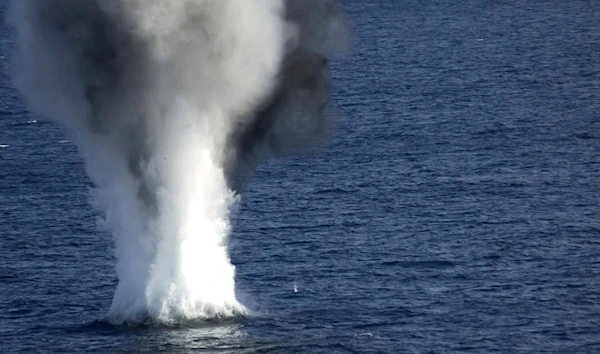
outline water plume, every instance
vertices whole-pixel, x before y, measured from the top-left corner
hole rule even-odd
[[[61,123],[75,136],[94,185],[93,202],[106,215],[102,224],[113,234],[117,261],[116,270],[119,281],[108,316],[112,323],[155,321],[166,323],[243,315],[248,310],[236,300],[234,272],[227,250],[230,208],[238,198],[242,182],[257,161],[268,154],[297,149],[319,134],[327,123],[328,59],[346,46],[346,28],[339,4],[332,0],[12,0],[8,17],[18,37],[13,58],[15,83],[33,112]]]

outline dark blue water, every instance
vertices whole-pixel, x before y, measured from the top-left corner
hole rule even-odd
[[[89,181],[75,146],[61,129],[25,111],[6,74],[9,33],[2,29],[0,132],[0,150],[0,353],[187,353],[192,352],[227,353],[600,353],[600,7],[595,1],[488,1],[346,0],[346,6],[356,34],[353,55],[333,63],[334,97],[340,116],[337,132],[329,147],[319,155],[276,160],[262,165],[248,186],[235,217],[232,250],[240,296],[257,314],[247,319],[182,328],[114,327],[102,321],[116,286],[110,236],[96,230],[97,215],[88,202]]]

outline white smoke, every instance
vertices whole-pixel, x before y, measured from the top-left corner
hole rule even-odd
[[[345,35],[345,27],[339,6],[332,0],[15,0],[11,4],[10,19],[17,33],[17,49],[14,56],[15,82],[34,112],[62,123],[76,136],[90,176],[95,184],[94,200],[106,216],[105,225],[114,235],[119,282],[109,315],[113,323],[152,321],[169,322],[240,315],[247,311],[235,298],[234,267],[230,262],[227,247],[229,209],[237,198],[238,181],[262,152],[294,147],[319,131],[326,119],[325,103],[327,99],[327,57],[336,52]]]

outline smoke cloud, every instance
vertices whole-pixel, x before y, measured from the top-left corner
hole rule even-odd
[[[15,82],[33,113],[53,119],[66,127],[76,137],[94,186],[93,201],[105,213],[104,225],[114,236],[119,281],[108,317],[112,323],[155,321],[168,323],[199,319],[243,315],[248,311],[235,297],[234,269],[227,251],[230,206],[237,200],[243,179],[263,156],[299,149],[322,132],[328,121],[327,105],[329,85],[327,60],[347,47],[347,29],[341,9],[336,0],[12,0],[8,17],[17,34],[17,47],[13,57]]]

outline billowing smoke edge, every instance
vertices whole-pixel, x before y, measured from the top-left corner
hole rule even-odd
[[[347,49],[348,39],[347,25],[337,0],[14,0],[10,2],[9,21],[16,33],[16,49],[12,57],[15,84],[34,113],[58,121],[75,136],[94,185],[94,202],[106,215],[104,223],[114,236],[119,282],[108,317],[112,323],[153,321],[168,322],[237,316],[247,311],[234,297],[234,267],[228,257],[229,211],[244,180],[258,161],[271,154],[283,154],[300,150],[322,135],[331,117],[327,108],[329,92],[328,62],[332,56]]]

